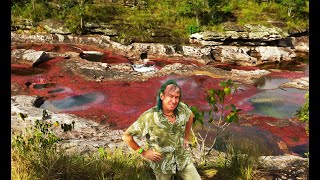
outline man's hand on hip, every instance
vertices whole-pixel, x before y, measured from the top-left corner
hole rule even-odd
[[[149,160],[153,161],[157,162],[155,161],[160,161],[162,158],[161,154],[152,150],[148,149],[141,153],[143,157]]]

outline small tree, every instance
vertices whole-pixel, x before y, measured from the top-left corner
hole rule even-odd
[[[235,92],[236,94],[238,85],[233,82],[231,79],[225,81],[221,81],[219,85],[223,89],[211,89],[206,91],[206,99],[210,106],[210,110],[207,112],[209,116],[208,117],[206,126],[204,123],[204,113],[206,112],[201,111],[196,107],[191,106],[190,108],[195,116],[195,121],[194,125],[201,124],[203,130],[205,130],[204,136],[199,133],[196,136],[193,130],[192,131],[197,148],[200,152],[200,164],[206,164],[206,157],[213,149],[217,139],[226,128],[232,123],[237,123],[239,119],[238,113],[242,110],[238,109],[233,103],[232,105],[231,101]],[[211,145],[206,142],[210,133],[211,127],[216,129],[215,135],[213,141]],[[217,117],[217,119],[214,118]]]
[[[194,0],[190,1],[180,1],[179,4],[177,11],[179,15],[180,14],[184,16],[194,17],[196,21],[196,23],[199,27],[201,25],[200,22],[200,16],[203,12],[207,11],[207,5],[206,1],[200,0]]]
[[[282,0],[281,3],[283,5],[287,8],[287,11],[288,17],[294,17],[295,13],[297,13],[306,6],[306,0]]]

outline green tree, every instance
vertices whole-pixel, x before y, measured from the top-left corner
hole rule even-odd
[[[199,21],[200,15],[200,14],[207,10],[207,6],[208,8],[206,1],[202,0],[190,0],[188,1],[183,1],[179,2],[177,8],[178,6],[177,12],[182,15],[185,16],[194,17],[196,20],[197,25],[200,25],[200,19]]]
[[[93,1],[91,0],[76,0],[76,5],[71,8],[70,11],[67,16],[67,20],[66,22],[70,30],[74,33],[79,34],[83,34],[84,32],[84,25],[88,18],[87,13],[92,7]]]
[[[287,8],[287,12],[289,17],[293,17],[298,13],[303,10],[306,5],[307,0],[281,0],[281,4],[283,5]]]
[[[227,20],[229,16],[230,17],[233,17],[232,9],[231,4],[232,1],[230,0],[208,0],[208,5],[209,9],[210,19],[212,25],[219,24]],[[242,2],[238,2],[235,4],[239,4]]]

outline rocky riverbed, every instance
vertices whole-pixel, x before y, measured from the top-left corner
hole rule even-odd
[[[53,123],[57,122],[60,124],[72,124],[74,121],[74,128],[70,131],[64,132],[59,126],[52,129],[58,137],[63,138],[62,145],[68,152],[74,152],[83,154],[88,153],[97,152],[99,147],[110,148],[110,149],[117,148],[123,148],[129,152],[128,148],[121,139],[122,130],[113,130],[107,125],[95,122],[89,119],[82,118],[71,114],[59,113],[48,111],[48,115],[45,121]],[[308,179],[308,159],[299,156],[287,154],[288,155],[274,156],[261,156],[258,169],[254,173],[253,179],[298,179]],[[43,110],[35,107],[38,97],[34,96],[19,95],[11,97],[11,132],[14,134],[22,133],[29,127],[33,125],[35,119],[42,120]],[[202,179],[211,179],[214,177],[205,171]],[[28,115],[23,121],[18,115],[19,112]],[[143,145],[143,143],[137,139],[137,142]]]
[[[202,88],[215,88],[220,80],[229,78],[234,80],[244,89],[235,100],[242,103],[245,113],[254,108],[244,100],[261,90],[254,87],[255,79],[268,75],[278,77],[283,76],[289,78],[290,82],[281,84],[279,88],[290,88],[308,90],[309,86],[308,74],[303,71],[289,71],[273,69],[267,70],[254,66],[239,66],[230,70],[226,70],[219,68],[224,62],[208,58],[208,53],[221,52],[208,47],[194,47],[188,46],[182,47],[183,53],[176,53],[179,51],[168,51],[169,47],[159,44],[138,44],[125,46],[111,41],[107,36],[75,37],[71,36],[37,34],[35,35],[16,34],[12,33],[11,81],[11,127],[12,133],[22,132],[26,126],[32,124],[34,119],[41,119],[44,108],[48,110],[49,117],[45,121],[57,121],[61,124],[69,124],[75,121],[73,131],[64,132],[60,127],[55,129],[56,133],[65,140],[63,146],[70,150],[75,150],[81,153],[96,151],[98,147],[125,147],[121,139],[122,131],[137,118],[140,113],[154,105],[154,99],[157,88],[163,81],[169,78],[176,78],[186,91],[183,100],[193,105],[197,105],[206,110],[205,100],[198,96],[202,93]],[[307,179],[308,160],[289,150],[309,143],[305,133],[303,124],[295,118],[281,119],[251,115],[246,113],[242,116],[241,126],[261,128],[276,136],[276,147],[282,155],[261,157],[261,166],[256,174],[256,179]],[[23,120],[19,118],[18,113],[24,113],[29,116]]]

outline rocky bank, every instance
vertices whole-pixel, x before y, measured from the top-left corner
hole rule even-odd
[[[190,39],[194,45],[168,45],[153,43],[133,43],[129,45],[125,45],[111,41],[109,37],[104,35],[86,36],[79,36],[56,34],[19,34],[12,31],[12,64],[25,64],[35,69],[43,63],[60,58],[64,59],[60,65],[67,71],[82,77],[88,81],[145,81],[151,78],[160,77],[173,73],[184,76],[197,75],[201,74],[216,78],[230,78],[245,83],[252,83],[252,78],[256,78],[273,72],[254,68],[246,70],[233,69],[229,72],[209,65],[213,63],[228,63],[245,66],[254,67],[266,63],[278,63],[286,61],[294,61],[298,52],[308,52],[308,41],[304,38],[290,37],[289,35],[279,36],[275,32],[261,35],[266,40],[260,41],[254,40],[255,44],[240,44],[239,39],[247,38],[247,43],[257,36],[250,34],[243,34],[235,39],[235,35],[226,36],[226,34],[193,34]],[[73,131],[64,132],[60,127],[53,128],[57,135],[64,139],[63,146],[69,150],[81,153],[87,153],[95,151],[100,147],[114,148],[119,147],[127,148],[121,140],[122,130],[114,130],[108,125],[70,114],[52,112],[48,110],[48,117],[44,120],[61,124],[70,124],[75,121]],[[255,175],[254,179],[308,179],[308,159],[292,155],[274,156],[261,157],[261,163]],[[11,132],[15,134],[23,132],[24,128],[34,123],[34,119],[42,119],[43,109],[37,108],[38,96],[21,95],[19,86],[12,83],[11,87],[13,94],[11,98]],[[51,50],[41,50],[41,44],[72,44],[79,45],[72,50],[63,52]],[[299,77],[281,86],[290,88],[309,89],[309,77]],[[117,63],[111,62],[103,62],[103,54],[100,49],[105,49],[121,55],[126,58],[120,59]],[[167,59],[170,63],[160,68],[156,68],[156,61],[159,57]],[[86,45],[97,47],[97,51],[86,51]],[[29,115],[23,120],[18,117],[19,112]],[[39,48],[36,50],[26,48],[25,43]],[[233,38],[237,41],[230,43]],[[270,46],[277,42],[277,46]]]

